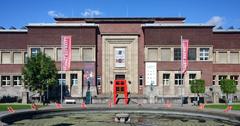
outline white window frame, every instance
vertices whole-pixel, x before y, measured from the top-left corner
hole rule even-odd
[[[177,85],[182,85],[183,83],[183,75],[182,75],[179,73],[175,73],[174,79],[174,83],[177,87]],[[176,78],[176,75],[180,75],[179,78]],[[177,82],[177,83],[176,84],[176,82]]]
[[[21,86],[22,85],[21,80],[21,76],[13,76],[13,85],[16,86]],[[14,77],[18,77],[17,78],[15,81]],[[15,82],[18,84],[14,85],[14,83]]]
[[[201,61],[205,61],[209,60],[209,50],[211,49],[207,48],[200,48],[199,57],[200,62]]]
[[[227,79],[227,75],[219,75],[218,78],[218,83],[220,86],[220,81],[223,79]]]
[[[237,86],[238,84],[238,80],[239,76],[237,75],[232,75],[231,74],[230,79],[235,81],[236,83]]]
[[[189,73],[189,85],[190,83],[190,82],[196,79],[197,74],[195,73]],[[190,75],[195,75],[195,78],[190,78]]]
[[[66,85],[66,74],[65,73],[59,73],[60,76],[59,75],[58,82],[60,86],[62,82],[63,85]],[[64,78],[61,78],[61,76]],[[63,74],[62,76],[61,74]],[[65,75],[65,76],[64,75]]]
[[[31,53],[31,56],[34,56],[41,52],[41,48],[39,48],[35,47],[37,48],[32,48],[30,49]],[[34,51],[32,51],[33,49],[37,49]],[[38,50],[39,50],[39,51],[38,52]]]
[[[168,73],[163,73],[163,85],[165,86],[169,86],[170,84],[170,74]],[[168,78],[164,78],[167,77],[168,76]],[[167,76],[164,76],[165,75]]]
[[[1,76],[1,80],[2,86],[10,86],[11,84],[11,77],[10,76]],[[3,79],[3,77],[6,77],[6,79]],[[3,82],[5,82],[5,85],[3,85]],[[9,77],[9,81],[7,78]]]
[[[76,74],[77,76],[76,75],[77,78],[71,78],[71,80],[73,83],[72,84],[73,86],[78,84],[78,74],[76,73],[74,73],[70,74],[72,75]]]

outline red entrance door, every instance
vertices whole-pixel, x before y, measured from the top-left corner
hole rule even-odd
[[[124,97],[124,103],[127,104],[128,102],[128,93],[126,80],[114,80],[113,92],[114,94],[114,104],[117,104],[117,99],[118,95],[122,95],[123,93]]]

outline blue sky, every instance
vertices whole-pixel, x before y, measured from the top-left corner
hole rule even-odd
[[[214,24],[219,26],[221,25],[225,28],[232,26],[236,28],[240,28],[240,0],[1,0],[0,9],[0,26],[7,28],[14,26],[19,28],[28,24],[29,23],[49,23],[54,22],[53,18],[54,16],[69,17],[135,17],[176,17],[181,16],[186,17],[186,23],[207,23]]]

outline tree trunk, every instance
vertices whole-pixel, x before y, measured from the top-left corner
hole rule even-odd
[[[40,98],[40,103],[42,103],[42,92],[41,91],[39,92]]]
[[[226,98],[226,103],[227,105],[229,101],[228,100],[228,93],[226,93],[227,100]]]

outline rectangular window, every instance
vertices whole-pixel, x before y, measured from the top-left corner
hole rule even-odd
[[[171,49],[169,48],[162,48],[161,51],[161,61],[171,61]]]
[[[174,48],[174,60],[181,60],[181,48]]]
[[[218,63],[227,63],[227,52],[219,52],[218,54],[219,56],[217,64]]]
[[[21,80],[21,76],[13,76],[13,82],[14,86],[18,86],[22,85]]]
[[[93,49],[91,48],[83,48],[83,61],[93,61]]]
[[[158,59],[158,48],[148,48],[148,59],[147,57],[148,61],[157,61]]]
[[[227,75],[219,75],[218,78],[219,84],[220,86],[220,81],[227,78]]]
[[[230,55],[230,63],[237,64],[239,63],[239,53],[235,52],[231,52]]]
[[[183,84],[183,80],[182,77],[183,79],[183,74],[175,74],[175,85],[182,85]]]
[[[201,61],[205,61],[209,59],[209,48],[200,48],[200,59]]]
[[[236,75],[234,75],[230,76],[231,81],[232,80],[235,80],[237,86],[238,84],[238,77],[240,76]]]
[[[169,80],[170,82],[170,74],[163,74],[163,85],[169,85],[170,84]]]
[[[72,61],[80,61],[80,52],[78,48],[72,48]]]
[[[23,62],[21,52],[14,52],[13,55],[13,63],[16,64],[22,64]]]
[[[192,81],[196,79],[196,74],[189,74],[189,85],[191,82]]]
[[[2,59],[2,64],[10,64],[11,63],[11,59],[10,52],[2,52],[1,55],[2,53],[1,58],[2,58],[1,61]]]
[[[188,59],[191,60],[196,60],[196,48],[189,48],[188,53]]]
[[[10,84],[10,76],[2,76],[1,78],[2,86],[9,86]]]
[[[212,85],[215,85],[216,77],[217,76],[213,75]]]
[[[78,82],[78,79],[77,74],[72,74],[70,75],[71,77],[71,85],[77,86]]]
[[[53,48],[46,48],[45,47],[44,52],[46,55],[47,56],[49,56],[53,61],[54,59],[54,52]]]
[[[62,82],[63,85],[66,85],[66,74],[60,74],[58,74],[58,81],[60,86]],[[61,76],[61,75],[62,75],[62,79]]]
[[[57,61],[61,61],[62,53],[61,48],[58,48],[57,51]]]
[[[40,52],[40,48],[31,48],[31,56],[35,56]]]

